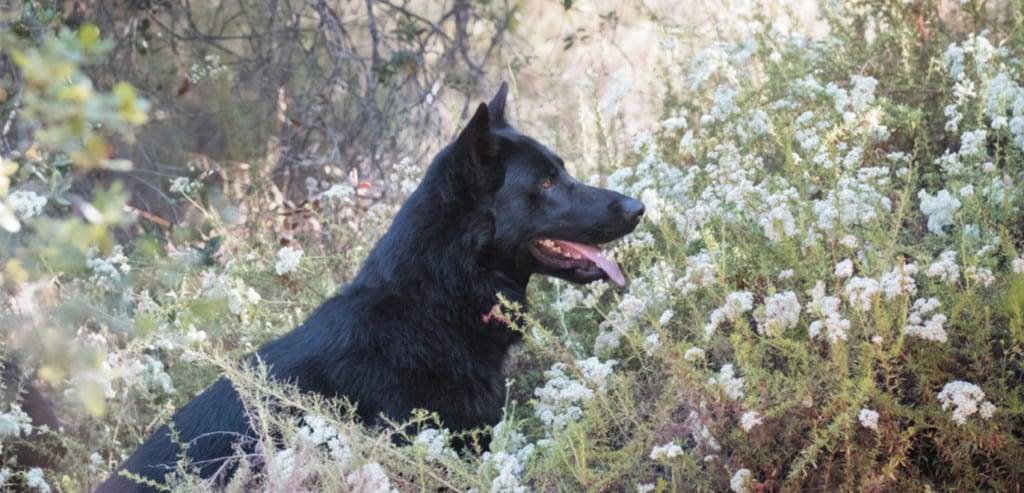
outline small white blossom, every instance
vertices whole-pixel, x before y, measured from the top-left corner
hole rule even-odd
[[[188,177],[177,177],[173,179],[172,178],[169,190],[172,193],[187,195],[192,193],[199,188],[199,183],[193,181]]]
[[[32,419],[21,408],[19,404],[11,402],[10,409],[7,413],[0,414],[0,440],[11,437],[28,436],[32,431]]]
[[[43,470],[40,468],[33,468],[25,473],[25,482],[28,487],[36,490],[42,493],[49,493],[52,489],[45,480]]]
[[[525,469],[523,461],[518,455],[502,451],[497,452],[485,452],[482,457],[481,471],[492,471],[496,473],[491,483],[491,493],[528,493],[528,488],[520,484],[520,477]]]
[[[303,255],[303,250],[290,246],[285,246],[278,251],[276,256],[277,260],[275,266],[275,272],[279,275],[285,275],[294,272],[297,268]]]
[[[367,463],[346,476],[346,484],[352,493],[381,493],[398,492],[391,487],[389,478],[383,468],[377,463]]]
[[[846,259],[835,265],[834,272],[835,276],[839,279],[844,279],[848,278],[852,276],[854,271],[854,265],[851,259]]]
[[[28,219],[40,215],[48,200],[45,196],[42,196],[33,191],[17,190],[8,195],[8,202],[15,212],[23,219]]]
[[[788,291],[771,296],[765,300],[765,306],[755,315],[758,325],[758,332],[766,336],[779,336],[786,330],[795,326],[799,321],[801,306],[795,293]]]
[[[582,375],[582,379],[573,377],[568,374],[570,366],[561,362],[556,363],[544,373],[547,380],[544,386],[534,390],[534,394],[537,398],[534,404],[534,414],[552,431],[560,431],[573,422],[581,418],[583,414],[582,405],[593,397],[596,392],[603,391],[617,361],[611,360],[602,363],[595,356],[584,360],[575,361],[577,368]]]
[[[881,278],[880,285],[886,299],[891,300],[901,295],[912,295],[916,293],[916,284],[913,276],[919,271],[915,263],[908,263],[895,268]]]
[[[979,407],[985,399],[985,394],[980,387],[972,383],[961,381],[953,381],[946,384],[937,397],[941,404],[944,411],[953,408],[952,418],[958,425],[962,425],[966,423],[968,417],[979,412]]]
[[[416,445],[422,447],[426,452],[428,457],[433,460],[439,460],[445,457],[453,458],[458,457],[456,453],[449,445],[450,438],[447,430],[441,429],[427,428],[418,433],[413,442]]]
[[[744,431],[748,432],[755,427],[763,423],[762,417],[760,413],[756,411],[748,411],[743,414],[740,419],[741,427]]]
[[[1014,273],[1019,274],[1024,274],[1024,257],[1017,257],[1012,262],[1012,269]]]
[[[658,461],[666,461],[681,456],[683,453],[683,449],[678,445],[673,442],[670,442],[664,445],[654,447],[649,455],[650,459]]]
[[[666,309],[659,318],[658,323],[659,326],[666,326],[673,317],[675,313],[672,309]]]
[[[936,314],[926,321],[925,317],[930,314],[940,306],[940,302],[934,298],[928,299],[919,299],[914,302],[903,329],[903,333],[927,340],[939,342],[947,342],[947,336],[944,325],[947,320],[946,316],[941,314]]]
[[[689,362],[693,362],[705,359],[705,352],[703,349],[696,347],[690,347],[684,354],[684,360]]]
[[[871,278],[859,277],[854,277],[847,282],[844,288],[844,292],[848,301],[852,307],[860,311],[866,311],[870,310],[874,299],[881,293],[881,287],[878,282]]]
[[[990,269],[974,266],[969,266],[965,268],[965,277],[980,284],[984,287],[989,287],[994,283],[996,279],[994,275]]]
[[[925,273],[927,277],[937,278],[944,283],[950,285],[954,284],[959,280],[960,274],[960,268],[956,261],[956,252],[952,250],[946,250],[940,254],[939,259],[932,263],[928,268]]]
[[[705,327],[705,335],[710,337],[721,324],[727,321],[732,322],[736,322],[741,318],[743,314],[749,312],[753,307],[753,294],[746,291],[739,291],[728,294],[724,303],[720,308],[713,310],[710,317],[710,321]]]
[[[870,409],[864,408],[859,411],[858,418],[861,425],[866,428],[877,431],[878,427],[878,423],[880,415],[877,411]]]
[[[851,234],[848,234],[843,236],[840,240],[840,244],[848,248],[853,249],[857,248],[860,242],[857,237]]]
[[[727,397],[732,400],[738,400],[743,397],[743,393],[744,379],[735,376],[734,372],[734,368],[732,364],[725,364],[720,369],[718,374],[709,378],[708,383],[710,385],[720,387]]]
[[[652,356],[662,345],[659,334],[655,332],[651,332],[645,339],[643,344],[643,348],[645,352],[648,356]]]
[[[960,209],[961,202],[953,196],[946,189],[941,190],[934,196],[929,195],[923,188],[918,194],[920,202],[920,209],[928,218],[928,230],[933,233],[941,236],[945,235],[944,228],[954,223],[953,215]]]
[[[986,420],[992,418],[996,410],[996,406],[992,403],[988,401],[984,401],[981,405],[979,409],[979,416]]]
[[[809,337],[813,339],[823,335],[832,345],[847,338],[847,332],[850,326],[850,321],[842,318],[840,311],[841,300],[837,297],[825,296],[825,283],[819,280],[810,292],[812,300],[808,306],[808,311],[814,315],[818,316],[819,320],[812,322],[808,329]]]
[[[753,474],[749,469],[741,468],[734,473],[730,480],[730,488],[733,493],[749,493],[751,491],[751,484],[753,481]]]

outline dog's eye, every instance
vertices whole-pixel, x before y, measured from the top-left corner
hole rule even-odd
[[[542,180],[540,185],[542,189],[549,189],[553,187],[554,183],[553,179],[549,178],[546,178]]]

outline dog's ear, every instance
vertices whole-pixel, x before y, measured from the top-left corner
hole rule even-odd
[[[481,103],[470,120],[454,142],[454,150],[458,157],[458,163],[455,169],[455,183],[459,194],[476,199],[494,192],[500,185],[504,175],[504,170],[497,158],[499,149],[499,139],[492,131],[492,125],[488,105]]]
[[[491,121],[487,104],[481,103],[470,120],[457,138],[455,144],[459,151],[477,166],[486,165],[488,161],[497,154],[497,140],[491,131]]]
[[[508,123],[505,117],[505,113],[508,90],[508,83],[503,81],[498,91],[488,105],[491,124],[496,127],[508,126]]]

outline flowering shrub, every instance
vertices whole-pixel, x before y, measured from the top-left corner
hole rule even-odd
[[[121,248],[106,239],[74,242],[76,263],[58,265],[61,283],[34,270],[30,279],[9,262],[4,271],[7,314],[36,300],[74,300],[72,341],[90,365],[42,367],[69,406],[66,421],[68,458],[57,470],[0,471],[5,481],[43,490],[44,481],[68,490],[90,488],[179,405],[222,372],[232,378],[249,408],[261,444],[232,481],[235,491],[407,490],[538,491],[1015,490],[1024,474],[1024,220],[1024,79],[1021,18],[987,13],[984,2],[963,2],[959,11],[941,13],[926,2],[821,2],[822,32],[801,30],[787,17],[758,10],[740,15],[734,37],[699,45],[696,54],[679,50],[684,34],[667,28],[658,50],[664,79],[662,115],[635,138],[621,163],[583,151],[577,174],[643,199],[649,210],[640,228],[611,252],[633,278],[622,292],[601,281],[583,287],[545,279],[534,280],[523,349],[514,356],[505,418],[479,453],[457,453],[454,444],[479,444],[475,436],[450,433],[427,414],[392,427],[409,445],[396,446],[387,432],[358,427],[344,405],[310,396],[229,363],[290,328],[353,272],[396,208],[393,201],[371,202],[353,179],[309,183],[309,228],[282,241],[273,228],[208,207],[202,182],[184,177],[168,180],[169,190],[203,210],[203,237],[171,237],[155,244],[147,234]],[[42,236],[61,201],[24,188],[28,156],[1,164],[0,215],[7,231],[25,223]],[[383,186],[383,196],[400,199],[411,190],[421,169],[404,160]],[[0,441],[32,432],[16,403],[0,413]],[[257,211],[276,196],[256,183],[235,210]],[[182,491],[210,489],[182,463],[175,479]],[[218,78],[227,68],[212,61],[190,73]],[[94,208],[108,226],[123,203]],[[41,352],[57,354],[65,346],[56,343]],[[53,153],[79,150],[55,145]]]

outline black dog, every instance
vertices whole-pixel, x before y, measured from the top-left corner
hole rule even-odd
[[[358,415],[368,424],[378,423],[382,415],[402,421],[416,408],[437,412],[447,428],[461,430],[492,425],[500,420],[504,400],[503,367],[509,347],[521,338],[492,313],[500,295],[525,307],[527,282],[535,272],[582,283],[606,278],[623,285],[622,273],[592,245],[612,241],[633,231],[644,211],[643,203],[620,194],[579,183],[568,174],[561,159],[543,145],[511,128],[504,116],[507,88],[504,84],[489,105],[482,103],[462,133],[434,159],[417,190],[409,197],[352,282],[318,308],[304,323],[283,337],[265,344],[256,354],[277,378],[294,383],[304,391],[344,397],[355,403]],[[233,453],[233,443],[252,433],[235,389],[223,377],[172,416],[174,427],[191,461],[205,478],[215,473]],[[126,460],[121,469],[161,482],[181,454],[164,425]],[[114,474],[97,491],[147,491],[151,489]]]

